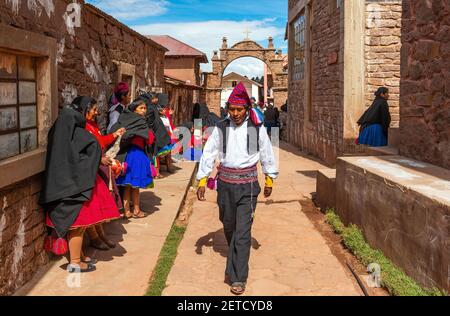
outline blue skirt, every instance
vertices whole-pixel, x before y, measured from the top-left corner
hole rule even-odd
[[[372,124],[363,129],[359,137],[359,144],[368,145],[374,147],[378,147],[387,146],[388,142],[386,136],[385,136],[381,125],[379,124]]]
[[[127,163],[127,167],[126,172],[124,176],[120,176],[116,181],[118,186],[130,186],[134,188],[140,188],[145,189],[153,187],[153,181],[150,163],[151,163],[149,159],[143,150],[136,146],[132,146],[127,153],[125,161]]]

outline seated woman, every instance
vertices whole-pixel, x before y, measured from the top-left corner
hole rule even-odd
[[[371,106],[365,112],[358,121],[360,128],[359,138],[357,140],[357,144],[368,145],[374,147],[387,146],[388,142],[388,132],[391,122],[391,118],[387,101],[389,98],[389,90],[384,87],[380,87],[375,93],[376,98]]]
[[[154,136],[145,119],[147,107],[143,100],[138,99],[129,105],[128,109],[123,112],[119,118],[117,124],[111,129],[114,131],[124,127],[127,131],[124,136],[120,151],[117,158],[127,163],[126,174],[117,178],[117,184],[124,187],[124,193],[123,197],[125,210],[124,217],[128,219],[132,217],[135,218],[142,218],[146,217],[145,213],[140,209],[140,189],[145,189],[153,187],[153,180],[151,168],[151,162],[149,157],[150,147],[154,141]],[[133,203],[134,213],[130,212],[130,202],[131,198]]]
[[[90,97],[77,97],[70,107],[63,109],[49,132],[47,152],[45,181],[39,202],[47,209],[46,220],[47,226],[55,229],[58,237],[63,238],[67,236],[70,260],[68,267],[68,272],[90,272],[96,269],[94,262],[83,257],[82,250],[83,236],[86,228],[121,217],[116,204],[107,186],[99,173],[100,164],[106,165],[110,163],[109,159],[102,156],[101,146],[93,135],[85,129],[86,125],[86,119],[84,115],[89,104],[96,103]]]

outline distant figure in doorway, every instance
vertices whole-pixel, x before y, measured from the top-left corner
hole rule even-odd
[[[360,126],[360,133],[357,142],[359,144],[368,145],[374,147],[388,146],[388,132],[391,121],[388,102],[389,96],[389,90],[385,87],[380,87],[375,93],[376,98],[371,106],[365,112],[358,121],[358,125]]]

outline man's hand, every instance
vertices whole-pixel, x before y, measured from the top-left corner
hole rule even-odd
[[[206,188],[204,186],[200,186],[197,191],[197,196],[199,201],[204,201],[206,200],[205,197]]]
[[[264,197],[267,198],[271,196],[272,192],[272,188],[270,187],[265,187],[264,190]]]

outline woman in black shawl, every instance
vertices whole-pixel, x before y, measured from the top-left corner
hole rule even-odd
[[[91,103],[96,101],[88,97],[77,97],[69,108],[63,109],[49,132],[46,163],[45,181],[40,198],[40,202],[47,211],[46,222],[47,226],[54,228],[59,238],[67,237],[70,256],[69,272],[89,272],[95,270],[95,264],[84,262],[82,256],[82,250],[83,236],[86,228],[95,224],[120,216],[114,201],[105,183],[98,174],[100,163],[108,164],[109,160],[102,157],[101,146],[93,135],[86,130],[86,120],[83,114]]]
[[[117,179],[117,184],[124,188],[123,195],[125,213],[124,218],[143,218],[147,216],[140,208],[139,190],[153,187],[153,181],[150,157],[150,147],[154,141],[154,136],[152,132],[149,128],[145,116],[148,108],[142,99],[137,99],[129,105],[129,107],[119,116],[118,121],[112,128],[113,131],[120,128],[126,128],[126,132],[122,139],[120,151],[117,158],[127,164],[127,171]],[[130,209],[130,201],[133,200],[133,214]]]
[[[375,93],[376,98],[371,106],[365,112],[358,121],[358,125],[360,126],[360,133],[357,142],[360,144],[372,146],[372,147],[387,146],[388,142],[388,132],[391,121],[391,118],[387,101],[389,98],[389,90],[384,87],[380,87]]]

